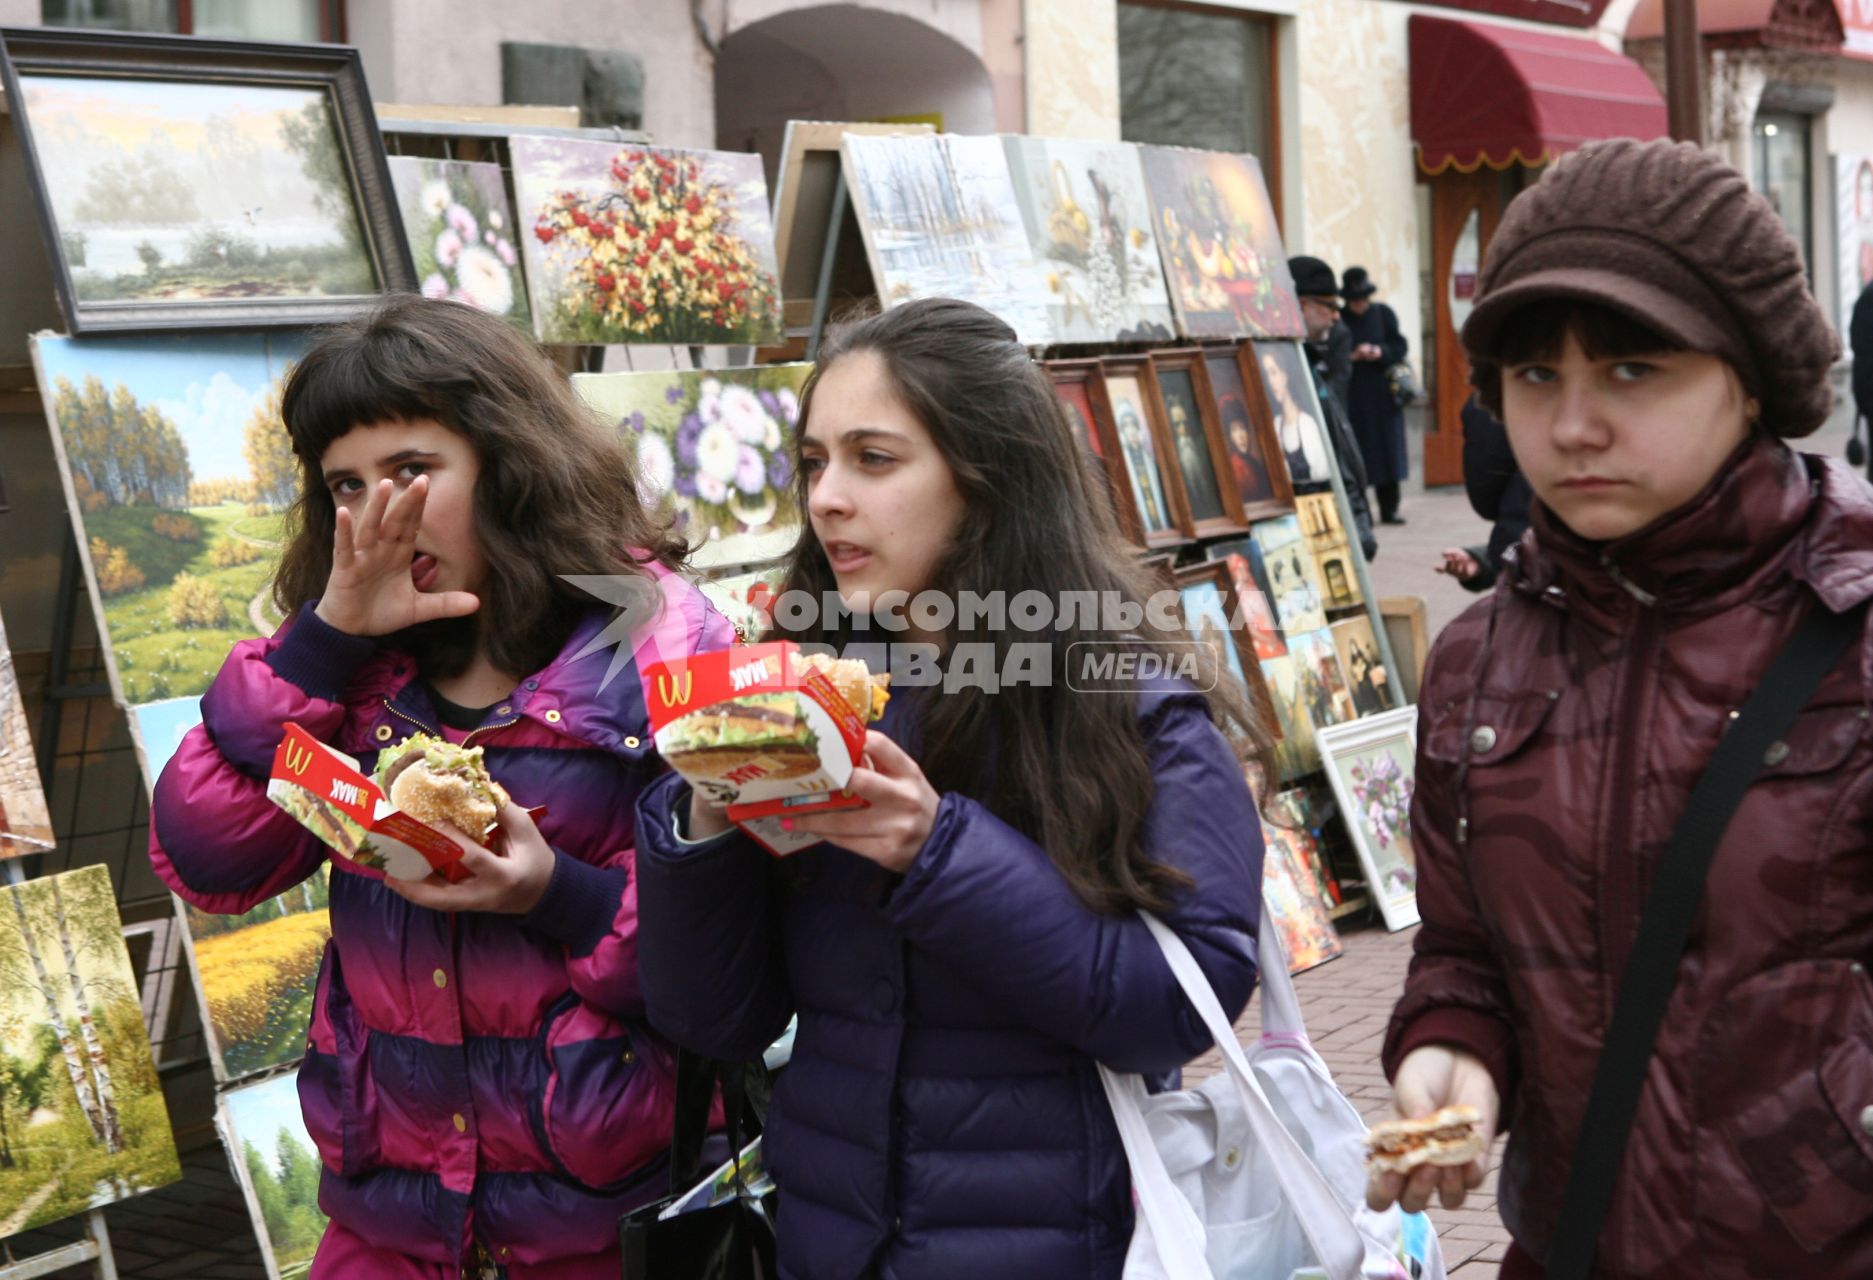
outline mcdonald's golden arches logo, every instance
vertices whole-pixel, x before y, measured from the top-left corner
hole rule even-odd
[[[668,708],[686,703],[693,694],[694,672],[686,670],[674,679],[661,673],[657,677],[658,695],[664,707]]]
[[[286,763],[290,771],[296,775],[303,775],[312,760],[312,750],[301,743],[289,742],[286,748]]]

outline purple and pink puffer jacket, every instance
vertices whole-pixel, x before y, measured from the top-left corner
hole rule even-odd
[[[580,622],[554,662],[527,677],[469,738],[519,804],[548,807],[538,825],[557,853],[547,893],[528,916],[430,912],[389,891],[376,872],[333,858],[331,925],[299,1087],[306,1124],[325,1162],[319,1202],[328,1216],[374,1247],[450,1265],[478,1238],[515,1278],[562,1275],[570,1260],[615,1252],[618,1214],[659,1193],[670,1131],[672,1051],[647,1028],[638,981],[634,799],[659,773],[636,667],[628,662],[607,682],[611,646],[575,659],[610,619],[601,606]],[[191,731],[156,785],[150,852],[157,871],[178,894],[208,912],[240,913],[307,877],[326,857],[326,848],[265,796],[266,775],[288,719],[370,767],[378,749],[438,723],[410,658],[325,626],[308,608],[276,637],[237,644],[202,702],[203,723]],[[653,564],[667,606],[653,633],[662,657],[727,647],[734,631],[698,592]]]

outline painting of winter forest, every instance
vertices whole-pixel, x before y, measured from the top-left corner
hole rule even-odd
[[[269,585],[280,548],[282,516],[299,486],[299,468],[278,413],[282,382],[306,340],[292,334],[83,339],[42,336],[33,340],[39,379],[107,641],[116,693],[127,707],[205,692],[233,642],[273,631],[280,621],[269,598]]]
[[[0,1238],[172,1183],[181,1174],[107,868],[95,866],[0,888]]]
[[[240,916],[212,915],[187,905],[183,908],[218,1072],[226,1080],[298,1060],[303,1051],[324,943],[329,937],[329,872],[323,864],[313,876]]]
[[[25,74],[20,85],[63,257],[79,302],[342,297],[377,293],[379,281],[364,239],[343,146],[326,93],[319,88]]]
[[[250,1201],[250,1211],[259,1225],[270,1276],[283,1280],[295,1280],[306,1275],[327,1222],[317,1203],[321,1161],[307,1134],[301,1112],[295,1071],[223,1094],[220,1122],[225,1143]]]

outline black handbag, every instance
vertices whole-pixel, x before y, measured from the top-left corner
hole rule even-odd
[[[658,1220],[661,1211],[697,1185],[704,1174],[705,1133],[716,1084],[721,1081],[730,1153],[737,1158],[744,1145],[759,1133],[765,1117],[769,1082],[762,1064],[722,1063],[678,1050],[669,1195],[624,1215],[619,1225],[623,1280],[774,1280],[777,1275],[773,1193],[756,1196],[737,1184],[737,1195],[723,1203]]]
[[[1726,730],[1695,785],[1660,860],[1625,973],[1618,989],[1606,1042],[1596,1069],[1545,1270],[1546,1280],[1588,1280],[1604,1220],[1612,1200],[1650,1062],[1713,858],[1725,829],[1770,750],[1865,627],[1868,610],[1862,606],[1837,615],[1817,600]]]

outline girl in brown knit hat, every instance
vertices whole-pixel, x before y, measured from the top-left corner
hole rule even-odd
[[[1536,496],[1531,526],[1494,590],[1439,636],[1422,683],[1414,830],[1423,925],[1382,1056],[1402,1116],[1467,1103],[1508,1140],[1498,1195],[1514,1241],[1501,1275],[1526,1280],[1581,1245],[1597,1278],[1858,1277],[1873,1275],[1873,990],[1863,964],[1873,953],[1873,659],[1862,608],[1873,593],[1873,490],[1845,465],[1789,449],[1826,419],[1838,342],[1808,290],[1798,250],[1772,209],[1733,169],[1688,144],[1616,142],[1568,156],[1509,208],[1489,252],[1463,339],[1482,400],[1505,421],[1514,453]],[[1717,846],[1630,1126],[1603,1226],[1557,1225],[1602,1047],[1660,857],[1720,737],[1802,621],[1819,610],[1853,616],[1856,638],[1762,760]],[[1456,1206],[1484,1180],[1482,1163],[1375,1178],[1371,1202]]]

